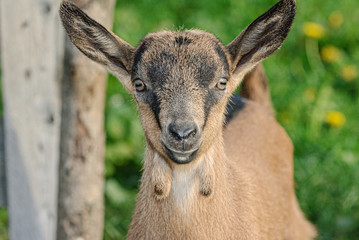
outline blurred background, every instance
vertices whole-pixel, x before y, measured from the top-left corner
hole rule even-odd
[[[277,119],[286,130],[293,141],[295,148],[295,173],[296,191],[301,207],[309,219],[318,227],[319,239],[359,239],[359,72],[359,0],[338,1],[334,0],[297,0],[297,14],[292,31],[280,51],[263,62],[268,77]],[[113,31],[122,38],[135,46],[147,33],[163,30],[172,30],[198,28],[215,34],[226,44],[238,35],[248,24],[275,4],[276,0],[176,0],[166,1],[144,0],[117,0]],[[134,208],[141,170],[144,146],[144,140],[137,109],[134,102],[121,85],[113,76],[109,76],[105,114],[106,118],[105,125],[107,137],[106,149],[105,220],[104,239],[125,239]],[[7,239],[7,213],[5,209],[0,209],[0,239]]]

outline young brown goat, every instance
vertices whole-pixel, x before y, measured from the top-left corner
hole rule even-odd
[[[147,35],[136,48],[122,40],[90,18],[78,8],[69,2],[62,2],[60,13],[66,30],[75,46],[90,58],[106,66],[121,82],[137,102],[146,139],[146,149],[143,174],[135,213],[128,235],[128,239],[297,239],[312,239],[315,235],[315,229],[303,216],[294,193],[293,172],[293,146],[287,135],[271,115],[272,109],[265,76],[260,66],[244,79],[243,93],[248,100],[232,94],[247,73],[281,46],[289,31],[295,15],[295,0],[282,0],[252,23],[226,47],[212,34],[197,30],[178,32],[165,31]]]

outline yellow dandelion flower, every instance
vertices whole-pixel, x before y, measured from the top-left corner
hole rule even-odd
[[[328,20],[329,20],[329,22],[330,26],[334,28],[338,28],[343,24],[344,20],[342,13],[338,11],[336,11],[331,13]]]
[[[334,127],[339,127],[343,126],[346,121],[346,118],[344,114],[338,111],[329,111],[326,116],[325,121],[327,123],[331,126]]]
[[[341,72],[341,76],[342,76],[344,80],[349,82],[354,80],[358,75],[358,72],[356,66],[352,65],[348,65],[344,67]]]
[[[304,91],[303,96],[303,98],[309,102],[311,102],[315,100],[317,93],[317,91],[313,88],[308,88]]]
[[[332,45],[327,45],[322,48],[320,53],[323,60],[327,62],[335,62],[341,59],[341,54],[339,49]]]
[[[320,24],[312,22],[305,22],[303,26],[303,31],[306,36],[313,38],[320,38],[324,36],[324,31],[325,33],[324,27]]]

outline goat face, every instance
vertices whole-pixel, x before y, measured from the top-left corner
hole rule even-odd
[[[92,19],[69,1],[62,1],[60,9],[60,15],[66,30],[72,42],[88,57],[102,64],[118,78],[129,92],[133,95],[138,104],[147,142],[166,159],[172,162],[185,164],[193,161],[209,148],[216,136],[221,135],[225,106],[230,94],[238,85],[245,74],[261,61],[273,53],[281,46],[289,31],[295,15],[295,0],[281,0],[272,8],[254,21],[237,36],[232,42],[225,46],[212,34],[197,30],[193,30],[182,32],[161,32],[145,36],[136,49]]]
[[[211,34],[196,30],[181,32],[162,32],[146,36],[136,48],[132,70],[132,81],[135,88],[134,96],[138,104],[143,126],[148,140],[155,149],[167,159],[179,164],[183,164],[191,162],[205,150],[218,132],[222,130],[224,110],[229,93],[226,86],[229,79],[229,65],[224,46],[216,37]],[[216,117],[212,116],[211,112],[216,112]]]

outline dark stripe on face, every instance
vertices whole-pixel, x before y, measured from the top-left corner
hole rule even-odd
[[[204,98],[204,111],[205,115],[203,128],[206,124],[207,123],[210,112],[213,106],[217,104],[220,98],[222,98],[224,92],[220,91],[217,89],[210,89],[207,94]],[[226,72],[229,72],[229,65],[227,61],[226,55],[225,53],[219,45],[215,46],[215,50],[224,66]],[[211,82],[213,80],[217,67],[215,67],[211,69],[207,69],[208,71],[206,74],[207,79]]]
[[[210,89],[207,94],[204,98],[204,123],[203,128],[205,127],[208,120],[209,115],[211,110],[214,105],[218,103],[218,98],[219,100],[220,95],[222,95],[220,91],[216,89]]]
[[[196,64],[199,64],[197,71],[200,84],[201,85],[207,88],[213,80],[215,75],[216,70],[217,72],[217,67],[215,63],[211,61],[209,61],[203,60],[206,58],[203,58],[198,61],[201,61]]]
[[[146,93],[147,95],[145,99],[146,99],[146,101],[149,105],[154,114],[155,118],[159,128],[162,129],[160,121],[159,116],[161,109],[161,104],[160,100],[156,94],[152,92],[148,91],[150,92]]]
[[[142,58],[143,53],[147,50],[147,43],[145,42],[144,41],[137,51],[134,58],[134,65],[133,63],[132,71],[133,73],[137,71],[137,65],[138,65]]]
[[[155,88],[161,88],[161,87],[168,79],[174,66],[178,64],[176,56],[172,54],[166,52],[162,52],[161,54],[160,52],[159,58],[153,60],[151,63],[147,64],[147,75],[154,85]]]
[[[221,47],[217,45],[215,49],[215,50],[217,53],[220,59],[221,59],[225,66],[225,70],[228,71],[229,71],[229,65],[227,61],[226,55],[222,48]]]

